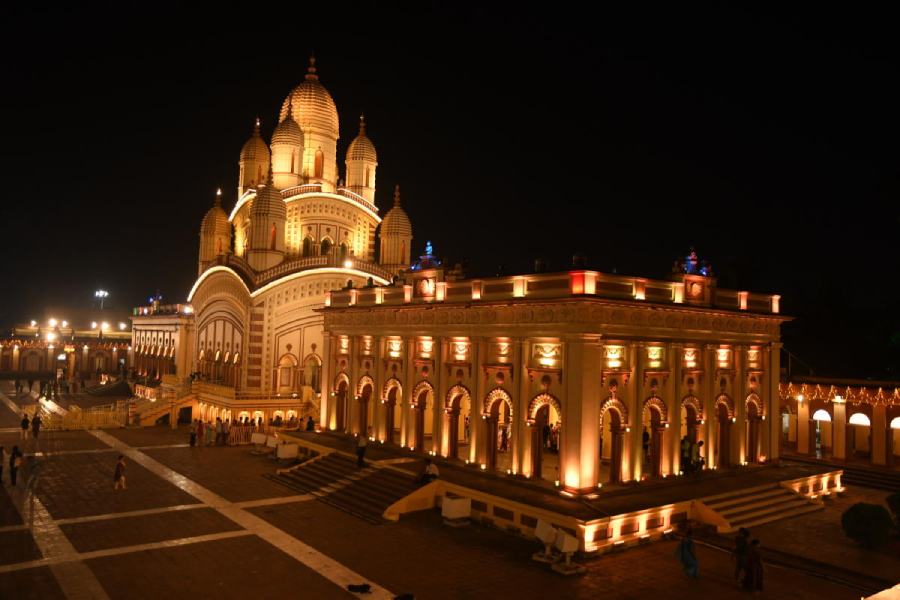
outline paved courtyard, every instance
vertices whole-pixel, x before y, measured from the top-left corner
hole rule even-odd
[[[687,580],[674,558],[675,542],[660,542],[587,561],[588,574],[577,578],[563,578],[529,559],[537,547],[534,542],[486,527],[446,528],[435,511],[408,514],[397,524],[373,525],[263,478],[276,469],[273,460],[252,454],[248,448],[187,448],[187,433],[158,428],[86,432],[46,432],[38,443],[24,442],[28,457],[17,488],[11,488],[6,469],[0,494],[0,598],[277,598],[347,598],[346,584],[369,582],[374,592],[365,598],[391,598],[400,593],[414,593],[416,598],[745,598],[732,580],[730,556],[714,547],[698,546],[701,579]],[[796,570],[772,566],[766,570],[766,595],[775,598],[859,598],[860,592]],[[128,490],[113,492],[112,475],[118,453],[126,455]],[[19,442],[13,433],[1,433],[3,446]]]

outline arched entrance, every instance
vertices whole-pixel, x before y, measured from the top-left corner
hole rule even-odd
[[[447,456],[464,460],[469,456],[469,447],[471,420],[471,396],[469,390],[465,386],[457,384],[450,388],[448,392],[445,410],[447,417],[447,426],[446,430],[447,440]]]
[[[810,416],[810,423],[808,439],[808,447],[805,452],[820,458],[833,454],[833,404],[822,401],[811,402],[809,409]]]
[[[374,388],[374,382],[371,377],[366,375],[361,378],[358,385],[359,392],[357,397],[358,401],[358,415],[357,422],[359,435],[368,436],[368,428],[373,419],[370,414],[371,406],[371,399]]]
[[[294,389],[295,374],[298,363],[297,359],[291,354],[285,354],[280,358],[278,366],[277,375],[278,384],[277,388],[279,394],[290,394]]]
[[[385,408],[385,443],[395,443],[396,435],[395,423],[396,421],[396,406],[401,393],[402,388],[400,382],[395,378],[391,378],[385,383],[386,393],[383,401]]]
[[[432,433],[432,424],[431,419],[426,418],[433,408],[434,396],[434,392],[432,384],[426,381],[422,381],[413,389],[413,402],[412,407],[414,414],[414,431],[413,442],[410,446],[416,451],[421,452],[426,450],[428,441]]]
[[[485,424],[485,437],[486,445],[485,468],[491,470],[506,470],[510,468],[511,460],[510,461],[512,442],[512,400],[508,392],[499,387],[494,389],[488,394],[484,404],[482,418]]]
[[[686,436],[692,444],[697,442],[699,438],[700,426],[703,422],[702,409],[702,402],[696,396],[690,395],[683,398],[681,405],[681,423],[680,440]]]
[[[755,463],[759,461],[760,436],[760,424],[764,416],[763,405],[758,395],[754,393],[746,397],[746,438],[747,442],[746,459],[747,463]]]
[[[346,412],[346,405],[349,386],[349,382],[346,375],[342,374],[338,376],[335,394],[335,427],[337,431],[342,431],[346,429],[346,424],[345,420]]]
[[[848,459],[859,459],[870,460],[872,452],[872,426],[871,428],[872,412],[871,405],[865,405],[865,404],[848,410],[849,417],[847,423],[846,432],[847,436],[846,449],[846,455]]]
[[[726,468],[732,466],[731,453],[731,427],[735,420],[734,411],[734,401],[728,396],[722,393],[716,399],[717,434],[716,457],[716,462],[715,464],[717,468]]]
[[[891,406],[887,408],[887,419],[888,427],[886,433],[886,466],[891,467],[898,462],[898,456],[900,456],[900,406]]]
[[[652,477],[662,477],[662,461],[663,439],[667,421],[667,410],[664,402],[658,396],[652,396],[645,401],[642,413],[642,462],[642,472],[648,474]]]
[[[528,416],[528,423],[531,429],[531,447],[532,477],[536,479],[542,478],[554,482],[560,481],[560,453],[562,433],[561,407],[558,399],[550,394],[543,393],[533,398],[529,405]]]
[[[628,414],[627,409],[621,401],[614,397],[609,397],[602,405],[600,411],[600,450],[601,468],[598,481],[614,483],[622,481],[622,463],[623,457],[624,435],[628,420]]]

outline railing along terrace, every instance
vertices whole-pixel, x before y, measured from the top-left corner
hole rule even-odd
[[[681,304],[691,306],[702,306],[735,311],[769,314],[780,314],[780,296],[716,288],[714,279],[687,275],[683,279],[672,281],[658,280],[588,271],[567,272],[436,282],[430,296],[414,295],[411,284],[332,291],[327,296],[326,305],[333,308],[357,306],[508,301],[524,298],[533,299],[556,299],[568,297],[593,297],[661,304]]]

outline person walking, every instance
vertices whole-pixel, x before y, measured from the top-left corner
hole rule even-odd
[[[763,565],[759,548],[760,543],[758,539],[754,539],[750,543],[746,553],[744,572],[743,586],[745,590],[755,593],[763,591]]]
[[[30,423],[27,413],[23,413],[23,417],[21,423],[21,436],[20,436],[22,440],[27,440],[29,431]]]
[[[215,442],[214,442],[216,446],[222,445],[222,421],[220,417],[217,417],[215,424]]]
[[[197,426],[198,420],[195,419],[192,423],[190,429],[190,434],[189,443],[190,447],[195,447],[197,439]]]
[[[37,440],[39,436],[40,428],[42,424],[42,420],[41,419],[40,414],[35,414],[32,420],[32,433],[35,440]]]
[[[197,424],[196,432],[197,438],[197,443],[198,447],[203,447],[204,443],[204,424],[202,419],[198,419]]]
[[[315,431],[315,422],[312,416],[309,416],[307,420],[305,430],[309,432]]]
[[[749,543],[749,531],[745,528],[741,527],[735,539],[735,547],[733,553],[735,565],[734,577],[736,582],[741,583],[745,571],[747,554]]]
[[[222,422],[222,434],[223,438],[222,445],[225,446],[229,445],[230,441],[229,439],[230,435],[230,418]]]
[[[125,460],[123,455],[119,455],[117,464],[116,465],[114,473],[114,491],[121,489],[126,491],[125,466]]]
[[[685,574],[689,577],[696,578],[699,576],[699,566],[694,549],[691,529],[687,529],[676,550],[675,555],[681,563]]]
[[[357,438],[357,446],[356,450],[357,456],[357,467],[362,468],[366,465],[364,459],[368,443],[368,436],[360,433]],[[367,433],[371,435],[371,427],[369,427]]]
[[[13,446],[12,452],[9,459],[10,477],[11,485],[16,487],[17,475],[18,471],[22,464],[22,453],[18,447],[19,446]]]

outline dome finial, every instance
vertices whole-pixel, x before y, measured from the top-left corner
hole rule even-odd
[[[309,63],[308,70],[306,76],[306,80],[312,80],[317,79],[317,75],[316,60],[314,53],[311,52],[309,59]]]
[[[255,122],[253,133],[253,135],[258,136],[260,135],[260,126],[261,122],[259,117],[256,117]]]
[[[365,135],[366,133],[366,127],[365,118],[363,113],[360,114],[359,129],[359,135]]]
[[[294,94],[293,90],[292,90],[289,96],[288,100],[287,117],[285,118],[293,118],[293,102]]]
[[[400,185],[396,183],[394,193],[394,207],[400,207],[401,203],[400,198]]]
[[[222,193],[221,188],[217,188],[214,205],[218,207],[221,206],[221,199]]]
[[[268,167],[267,181],[266,183],[267,187],[273,186],[274,182],[273,175],[272,161],[270,159]]]

